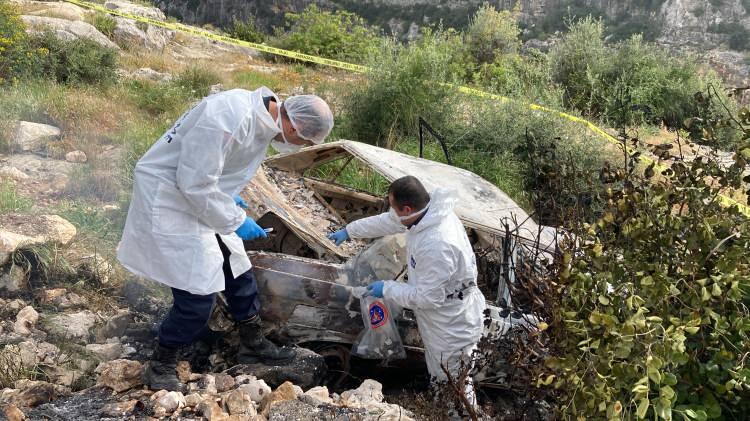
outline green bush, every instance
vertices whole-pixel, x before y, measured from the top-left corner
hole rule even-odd
[[[453,81],[463,69],[454,65],[453,58],[460,46],[460,38],[452,32],[428,32],[419,40],[405,45],[392,41],[385,41],[372,60],[364,81],[358,81],[343,93],[344,99],[343,114],[338,125],[336,136],[392,148],[400,138],[417,134],[419,116],[424,117],[429,123],[438,128],[442,127],[453,114],[454,105],[450,89],[440,83]]]
[[[105,13],[98,12],[88,16],[88,22],[92,25],[100,32],[109,38],[113,37],[117,22],[115,18]]]
[[[604,42],[604,26],[601,20],[596,20],[590,16],[570,25],[569,30],[550,52],[550,58],[553,80],[563,87],[565,94],[564,99],[567,106],[589,115],[600,115],[603,111],[605,94],[601,85],[602,76],[608,69],[609,52]]]
[[[564,90],[563,98],[565,106],[579,111],[590,117],[600,118],[617,127],[647,123],[657,124],[662,122],[672,129],[682,128],[684,120],[693,116],[709,118],[723,108],[716,103],[712,109],[699,109],[694,100],[695,94],[713,85],[721,93],[721,80],[712,72],[701,72],[695,62],[687,57],[678,57],[652,44],[645,43],[639,34],[625,41],[609,45],[604,43],[604,28],[602,22],[587,18],[571,25],[570,30],[552,50],[550,56],[553,80]],[[723,130],[724,135],[719,141],[720,147],[729,148],[739,139],[736,130]],[[736,107],[733,100],[722,93],[723,102],[731,108]]]
[[[47,52],[39,61],[37,71],[43,75],[54,79],[61,83],[82,84],[109,83],[116,80],[117,58],[117,51],[111,48],[104,47],[88,39],[62,40],[58,38],[50,31],[31,38],[30,42],[36,49]]]
[[[510,11],[499,11],[486,3],[479,8],[465,32],[466,47],[476,63],[491,63],[503,55],[517,53],[521,45],[519,36],[520,30],[515,17]]]
[[[320,10],[315,4],[308,6],[301,14],[291,13],[286,14],[288,33],[277,29],[275,44],[280,48],[297,51],[308,54],[329,58],[360,63],[365,61],[370,53],[376,48],[378,40],[376,31],[368,27],[362,18],[353,13],[341,10],[332,12]]]
[[[25,25],[21,19],[18,11],[14,5],[5,0],[0,0],[0,84],[13,83],[19,80],[35,76],[38,71],[38,61],[46,54],[45,50],[34,49],[30,44]]]
[[[257,26],[254,20],[250,19],[246,21],[242,21],[235,18],[227,31],[231,37],[242,40],[254,43],[262,43],[265,39],[265,35]]]
[[[552,78],[548,55],[532,49],[527,51],[523,55],[513,54],[499,56],[494,62],[481,65],[473,76],[474,83],[492,92],[523,101],[528,101],[554,107],[562,107],[562,90],[556,87]]]
[[[208,95],[211,86],[221,82],[221,77],[213,71],[205,67],[197,66],[191,66],[179,73],[175,79],[174,83],[194,96],[201,97]]]
[[[562,392],[562,419],[655,419],[668,420],[745,419],[750,408],[750,368],[746,359],[750,352],[750,256],[747,252],[750,229],[747,218],[736,209],[725,207],[718,198],[724,187],[747,189],[742,179],[750,149],[745,149],[728,170],[712,160],[676,161],[656,178],[653,166],[647,169],[644,177],[620,171],[606,171],[601,175],[619,184],[612,184],[602,217],[591,224],[566,223],[575,236],[565,245],[558,276],[551,281],[562,295],[552,314],[556,316],[550,327],[555,353],[545,364],[549,371],[540,377],[539,384],[551,384]],[[750,112],[741,113],[746,124]],[[669,151],[657,148],[656,153]]]

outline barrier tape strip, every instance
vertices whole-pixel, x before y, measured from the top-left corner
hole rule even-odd
[[[63,0],[67,2],[85,8],[133,20],[151,25],[181,32],[229,44],[245,47],[272,54],[321,65],[361,73],[368,71],[368,67],[351,63],[325,58],[269,46],[265,44],[255,43],[229,37],[179,23],[163,21],[108,8],[100,4],[93,3],[83,0]],[[622,143],[591,122],[582,118],[536,104],[524,104],[531,109],[557,115],[570,121],[582,124],[590,130],[614,145],[622,146]],[[464,86],[457,86],[449,84],[440,85],[456,88],[459,92],[475,96],[493,99],[504,102],[514,101],[507,97]],[[725,195],[719,195],[719,202],[728,207],[737,206],[744,215],[750,217],[750,208]],[[650,165],[654,164],[662,172],[666,167],[643,154],[640,158]]]

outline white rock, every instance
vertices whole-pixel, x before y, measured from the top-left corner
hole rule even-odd
[[[333,403],[333,399],[331,398],[327,387],[325,386],[317,386],[310,389],[303,394],[309,396],[319,401],[325,403]]]
[[[0,168],[0,178],[5,178],[10,179],[16,181],[21,181],[25,180],[29,178],[29,176],[15,167],[11,166],[4,166]]]
[[[166,20],[166,16],[159,8],[139,5],[121,0],[109,0],[104,3],[105,7],[111,10],[116,10],[121,12],[163,21]]]
[[[341,394],[341,401],[343,405],[355,408],[366,408],[374,404],[380,404],[383,400],[382,385],[377,381],[370,379],[366,379],[357,389],[346,391]]]
[[[26,3],[22,9],[23,14],[28,15],[52,17],[75,21],[83,21],[90,12],[85,9],[69,3],[61,2],[50,2],[34,1],[32,2]]]
[[[59,128],[45,124],[23,121],[19,121],[16,126],[13,139],[16,150],[27,152],[30,151],[39,151],[45,149],[46,142],[54,139],[60,136],[61,132]]]
[[[83,164],[72,163],[62,160],[42,157],[35,154],[13,154],[7,158],[5,165],[17,168],[28,176],[28,181],[44,185],[57,192],[63,189],[68,181],[68,175]]]
[[[102,363],[94,370],[100,375],[97,380],[97,384],[109,387],[118,393],[140,385],[142,384],[143,366],[137,361],[121,359]]]
[[[79,272],[86,277],[96,281],[102,284],[107,284],[113,271],[113,267],[111,265],[105,258],[98,254],[94,254],[81,258],[81,262],[78,267]]]
[[[44,244],[68,244],[76,234],[76,228],[71,223],[57,215],[37,215],[5,214],[0,220],[0,265],[7,263],[15,250],[22,246],[30,246]]]
[[[59,38],[65,40],[71,40],[83,38],[91,40],[103,46],[119,50],[119,47],[100,32],[93,26],[83,21],[71,21],[63,19],[48,17],[23,15],[22,18],[28,27],[33,32],[43,32],[50,29]]]
[[[224,406],[230,415],[242,415],[254,417],[258,414],[253,403],[249,395],[240,389],[236,389],[224,396],[223,401]]]
[[[253,402],[260,403],[264,397],[268,395],[272,392],[271,388],[267,385],[265,381],[261,379],[252,379],[246,384],[241,385],[238,389],[242,390],[248,394]]]
[[[186,406],[195,407],[196,407],[204,400],[203,396],[197,393],[191,393],[185,397],[185,402]]]
[[[121,343],[117,342],[101,344],[90,344],[86,345],[86,350],[92,353],[98,357],[102,361],[110,361],[116,359],[120,357],[123,351],[123,347]]]
[[[162,408],[165,413],[170,414],[179,408],[183,408],[186,404],[185,398],[182,393],[174,391],[168,392],[158,399],[156,400],[155,405],[158,408]]]
[[[84,310],[74,313],[69,313],[57,314],[49,318],[49,323],[45,323],[48,333],[54,334],[61,337],[76,339],[86,339],[89,335],[89,331],[95,324],[97,320],[97,316],[89,310]]]
[[[65,158],[66,161],[74,163],[83,163],[87,162],[87,158],[86,154],[82,151],[78,150],[74,151],[73,151],[66,153]]]
[[[0,289],[6,289],[10,291],[14,291],[23,290],[27,289],[27,278],[26,273],[22,270],[20,266],[13,265],[8,268],[8,272],[0,274]]]
[[[204,374],[198,382],[198,386],[204,391],[209,394],[214,394],[218,393],[216,386],[216,381],[214,376],[210,374]]]
[[[39,319],[39,315],[34,308],[30,306],[27,306],[20,310],[16,316],[16,321],[14,325],[14,331],[19,334],[26,336],[30,334],[34,326]]]
[[[156,82],[166,82],[171,81],[172,75],[168,73],[162,73],[147,67],[145,68],[140,68],[132,73],[132,77],[143,80],[148,80]]]
[[[298,398],[304,394],[304,392],[302,388],[296,385],[293,385],[293,389],[297,398]]]
[[[6,309],[12,312],[17,312],[19,311],[27,305],[26,302],[21,299],[14,299],[5,304],[7,305]]]

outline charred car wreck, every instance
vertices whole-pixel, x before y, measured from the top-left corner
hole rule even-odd
[[[389,205],[383,191],[368,191],[352,188],[338,181],[353,170],[373,177],[373,190],[405,175],[417,176],[429,191],[439,186],[455,189],[458,199],[456,212],[466,228],[475,250],[480,271],[480,286],[488,300],[489,312],[486,332],[498,337],[514,326],[532,321],[519,312],[512,310],[509,284],[515,281],[515,267],[533,255],[554,253],[555,238],[553,232],[537,225],[526,212],[495,186],[469,171],[366,144],[349,141],[340,141],[307,148],[295,153],[270,157],[243,193],[250,207],[249,213],[263,228],[273,228],[267,240],[249,242],[245,245],[253,265],[263,305],[261,315],[271,330],[267,332],[280,341],[316,350],[344,373],[349,369],[349,349],[362,328],[358,297],[353,296],[352,289],[379,279],[403,279],[405,272],[405,239],[399,235],[368,242],[354,241],[337,248],[325,235],[354,220],[386,211]],[[395,317],[405,346],[412,358],[419,358],[423,351],[415,320],[407,309]]]

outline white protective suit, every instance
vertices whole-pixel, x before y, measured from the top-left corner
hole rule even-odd
[[[207,97],[180,118],[171,129],[156,142],[137,163],[134,173],[134,187],[127,219],[117,255],[123,266],[133,273],[194,294],[205,295],[224,290],[223,259],[215,234],[219,234],[231,253],[229,260],[233,275],[237,277],[252,268],[242,241],[234,232],[246,219],[245,211],[234,203],[233,197],[243,189],[261,165],[271,140],[281,131],[263,103],[263,96],[276,96],[266,87],[251,91],[237,89],[223,92]]]
[[[438,189],[432,193],[428,210],[420,221],[409,229],[386,213],[358,220],[347,225],[346,229],[350,238],[374,238],[406,231],[408,282],[385,281],[383,295],[385,299],[413,311],[416,317],[419,331],[425,347],[425,356],[429,373],[439,381],[448,380],[441,367],[445,365],[454,377],[459,370],[462,360],[468,364],[471,355],[483,333],[483,313],[486,307],[485,298],[477,286],[477,267],[474,253],[462,223],[453,211],[455,201],[450,192],[444,189]]]

